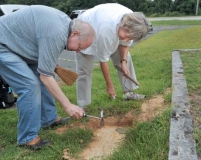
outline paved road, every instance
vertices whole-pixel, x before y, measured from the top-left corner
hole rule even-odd
[[[162,21],[165,20],[163,21],[170,20],[201,20],[201,16],[187,16],[183,17],[161,17],[147,18],[151,21]]]
[[[61,54],[59,58],[59,62],[58,62],[61,67],[68,68],[74,71],[75,71],[75,66],[76,68],[75,63],[75,54],[78,54],[74,51],[68,51],[64,50]]]

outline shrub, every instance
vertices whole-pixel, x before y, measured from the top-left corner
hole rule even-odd
[[[151,14],[150,17],[160,17],[162,15],[159,13],[153,13],[155,14]]]
[[[176,17],[177,16],[185,16],[185,13],[180,13],[177,11],[173,11],[175,12],[171,12],[170,16]]]
[[[171,12],[167,11],[169,12],[165,12],[162,16],[163,17],[167,17],[171,15]]]

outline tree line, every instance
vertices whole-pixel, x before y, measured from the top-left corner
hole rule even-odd
[[[108,3],[118,3],[123,5],[129,8],[134,11],[138,11],[142,12],[147,16],[155,17],[160,16],[174,16],[191,15],[195,15],[196,11],[197,0],[0,0],[0,4],[17,4],[34,5],[38,4],[50,6],[58,9],[61,10],[69,15],[70,14],[72,10],[81,9],[86,9],[91,8],[99,4]],[[201,14],[198,11],[198,15]]]

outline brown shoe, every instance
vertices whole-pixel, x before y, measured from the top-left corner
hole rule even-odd
[[[53,127],[65,124],[66,123],[70,120],[71,120],[71,117],[68,117],[64,118],[58,117],[56,121],[52,124],[51,123],[50,127]]]
[[[22,147],[26,147],[30,149],[37,150],[41,149],[43,147],[51,145],[51,141],[49,140],[43,140],[38,137],[36,138],[27,144],[25,145],[19,145]]]

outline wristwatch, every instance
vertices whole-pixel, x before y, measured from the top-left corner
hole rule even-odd
[[[124,60],[127,64],[127,60],[126,59],[123,59],[121,60],[120,61],[121,64]]]

